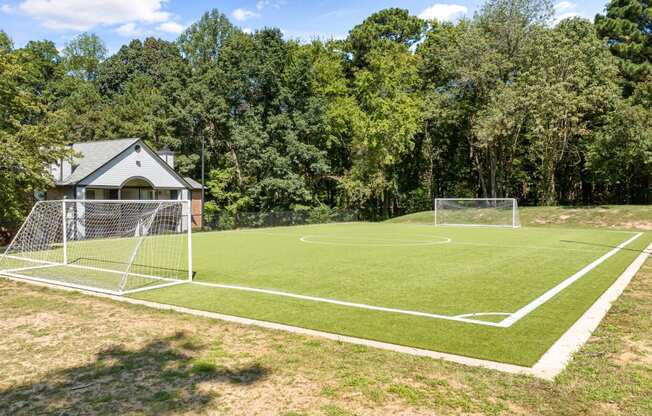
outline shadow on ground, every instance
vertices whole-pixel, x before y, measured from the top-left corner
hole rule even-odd
[[[138,350],[132,351],[119,347],[112,347],[97,354],[94,361],[86,365],[53,371],[36,382],[14,386],[0,391],[0,415],[23,415],[46,414],[63,415],[114,414],[165,415],[179,412],[194,413],[206,408],[219,409],[219,394],[205,385],[210,382],[212,386],[223,383],[236,384],[246,388],[265,379],[270,370],[255,363],[236,368],[227,368],[209,360],[198,360],[190,355],[195,348],[182,332],[172,337],[155,340]]]

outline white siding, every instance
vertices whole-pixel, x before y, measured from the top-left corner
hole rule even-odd
[[[164,161],[157,155],[152,152],[145,146],[141,146],[140,152],[136,152],[134,145],[79,183],[81,185],[96,187],[119,187],[124,183],[131,178],[139,177],[144,178],[151,182],[155,188],[185,188],[185,184],[179,181],[167,168]]]
[[[50,165],[50,172],[52,175],[55,181],[60,181],[62,180],[61,171],[61,167],[59,163],[55,162]]]
[[[170,153],[167,153],[165,154],[158,155],[173,169],[174,169],[174,159],[175,155]]]
[[[62,165],[62,179],[65,179],[72,174],[71,169],[71,163],[67,160],[63,160]]]
[[[71,175],[71,165],[69,161],[65,160],[60,160],[50,165],[50,171],[55,181],[61,181],[65,179]]]

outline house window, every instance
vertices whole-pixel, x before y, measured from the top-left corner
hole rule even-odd
[[[96,199],[95,190],[93,189],[87,189],[86,192],[86,199]]]
[[[108,199],[112,200],[116,200],[119,199],[118,196],[118,189],[109,189],[108,194]]]
[[[178,190],[170,190],[170,199],[173,200],[177,200],[178,198]]]
[[[139,196],[141,200],[152,200],[156,199],[155,196],[154,190],[150,189],[141,189],[143,188],[139,189]]]

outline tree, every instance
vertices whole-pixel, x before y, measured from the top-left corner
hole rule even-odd
[[[8,52],[12,51],[14,47],[12,39],[8,36],[6,32],[2,30],[0,30],[0,52]]]
[[[354,65],[359,67],[364,66],[367,62],[366,56],[372,49],[382,47],[383,44],[391,43],[404,45],[406,49],[411,47],[421,39],[426,26],[426,22],[417,17],[410,15],[408,10],[396,8],[392,8],[382,10],[371,15],[362,23],[354,27],[349,34],[347,40],[348,48],[352,55],[352,60]]]
[[[34,191],[46,189],[51,184],[52,179],[47,170],[48,164],[68,155],[63,136],[47,123],[47,107],[33,86],[42,84],[42,75],[49,72],[40,66],[48,60],[35,59],[34,51],[39,44],[32,44],[29,49],[19,50],[11,52],[1,51],[0,56],[0,146],[3,153],[0,159],[0,229],[15,228],[22,220],[32,202]]]
[[[122,92],[125,85],[135,78],[141,75],[149,76],[155,86],[170,94],[170,99],[174,99],[180,92],[184,90],[190,73],[187,63],[182,59],[178,46],[174,43],[150,37],[143,42],[137,39],[132,41],[127,45],[122,46],[118,52],[107,59],[100,65],[96,80],[98,90],[103,94],[111,96]]]
[[[592,176],[592,184],[593,198],[607,202],[621,204],[625,203],[644,204],[650,201],[652,185],[652,120],[649,116],[649,107],[644,107],[640,105],[632,105],[631,100],[619,100],[614,110],[608,114],[605,125],[596,130],[593,139],[589,144],[587,150],[587,169]]]
[[[198,22],[194,23],[181,34],[177,42],[181,50],[183,57],[189,61],[193,68],[215,61],[219,58],[220,52],[223,46],[230,36],[238,30],[230,23],[227,17],[216,9],[211,10],[211,11],[204,13]]]
[[[585,20],[576,18],[566,20],[553,30],[544,30],[530,46],[528,53],[529,68],[520,81],[526,100],[529,122],[529,160],[536,168],[538,198],[541,203],[549,205],[568,198],[569,190],[560,189],[560,177],[568,180],[573,177],[579,180],[583,167],[586,142],[590,137],[592,126],[612,111],[618,96],[616,80],[617,70],[613,59],[597,37],[593,25]]]
[[[633,94],[638,83],[644,81],[648,76],[652,76],[652,3],[648,0],[611,0],[606,7],[606,15],[596,15],[595,23],[598,34],[606,39],[611,51],[620,61],[620,70],[625,80],[623,94],[627,97]]]
[[[72,75],[88,81],[94,81],[97,77],[100,64],[106,57],[107,51],[105,44],[97,35],[90,33],[83,33],[78,35],[66,44],[62,53],[65,63],[67,71]]]

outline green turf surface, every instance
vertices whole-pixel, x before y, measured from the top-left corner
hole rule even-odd
[[[629,232],[577,229],[523,228],[519,229],[435,227],[409,224],[373,224],[359,223],[304,226],[194,234],[193,239],[195,281],[264,289],[392,308],[453,316],[468,313],[514,312],[633,235]],[[509,328],[498,328],[475,324],[376,311],[267,294],[193,285],[184,285],[137,294],[138,298],[389,342],[523,365],[532,365],[569,326],[593,303],[650,241],[650,235],[645,234],[545,304]],[[505,316],[475,317],[494,323]]]

